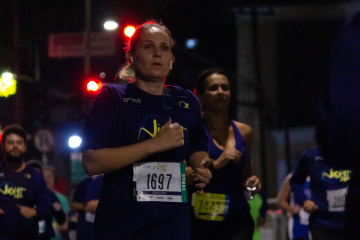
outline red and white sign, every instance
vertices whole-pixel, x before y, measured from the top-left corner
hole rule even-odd
[[[76,57],[84,57],[84,33],[62,33],[58,34],[50,34],[48,41],[48,56],[51,58]],[[107,56],[114,55],[116,51],[116,43],[115,39],[116,35],[114,33],[106,32],[99,32],[97,33],[91,33],[89,41],[89,48],[90,56]]]

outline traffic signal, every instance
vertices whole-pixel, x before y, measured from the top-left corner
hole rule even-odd
[[[100,80],[93,79],[89,79],[91,80],[88,80],[86,87],[87,87],[87,91],[92,92],[99,92],[102,86],[102,82],[98,81]]]
[[[91,98],[95,97],[99,92],[103,84],[99,79],[92,77],[90,77],[86,79],[85,83],[86,97]]]
[[[124,35],[128,37],[129,38],[133,37],[132,36],[135,32],[135,27],[131,25],[127,25],[124,29]]]

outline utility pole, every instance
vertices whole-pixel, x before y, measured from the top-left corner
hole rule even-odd
[[[86,76],[90,74],[90,70],[91,58],[89,46],[91,29],[91,0],[85,0],[85,18],[84,37],[84,76]]]
[[[19,45],[20,40],[19,35],[19,17],[18,4],[18,0],[13,0],[14,15],[13,18],[13,45],[14,49],[13,56],[13,62],[14,72],[16,76],[20,76],[20,66],[19,47],[20,43]],[[17,88],[15,96],[15,113],[14,122],[20,124],[22,106],[21,102],[22,98],[21,94],[21,88],[19,83],[18,81],[16,89]]]

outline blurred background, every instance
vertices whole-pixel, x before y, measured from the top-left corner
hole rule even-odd
[[[124,34],[125,27],[131,25],[136,26],[149,19],[161,20],[171,31],[176,43],[173,52],[177,60],[165,83],[178,85],[188,89],[194,88],[197,75],[207,68],[218,67],[226,69],[231,75],[235,86],[230,113],[232,118],[250,125],[255,133],[253,160],[255,173],[259,175],[270,200],[276,196],[283,179],[295,166],[298,155],[305,149],[314,145],[314,132],[318,114],[318,99],[322,92],[324,84],[329,78],[329,62],[334,42],[345,19],[359,10],[360,1],[320,0],[210,0],[205,1],[145,0],[118,1],[112,0],[1,0],[0,5],[0,73],[11,72],[14,77],[7,81],[6,75],[2,76],[0,84],[0,127],[13,123],[22,124],[29,133],[29,143],[27,159],[37,159],[56,167],[58,176],[58,190],[70,196],[73,185],[86,176],[82,168],[77,136],[81,137],[81,128],[86,109],[96,92],[89,92],[86,87],[89,79],[102,84],[119,82],[115,75],[125,62],[124,45],[128,38]],[[104,29],[104,23],[109,20],[116,22],[118,27],[111,31]]]

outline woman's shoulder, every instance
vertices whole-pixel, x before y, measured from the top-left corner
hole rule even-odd
[[[191,90],[187,89],[174,85],[169,85],[165,87],[170,90],[168,91],[171,91],[172,96],[177,97],[177,96],[182,97],[186,97],[195,101],[198,101],[198,99],[197,97]]]
[[[233,121],[237,127],[240,133],[245,137],[251,134],[252,134],[252,130],[250,126],[244,123],[243,123],[236,121],[233,120]]]

